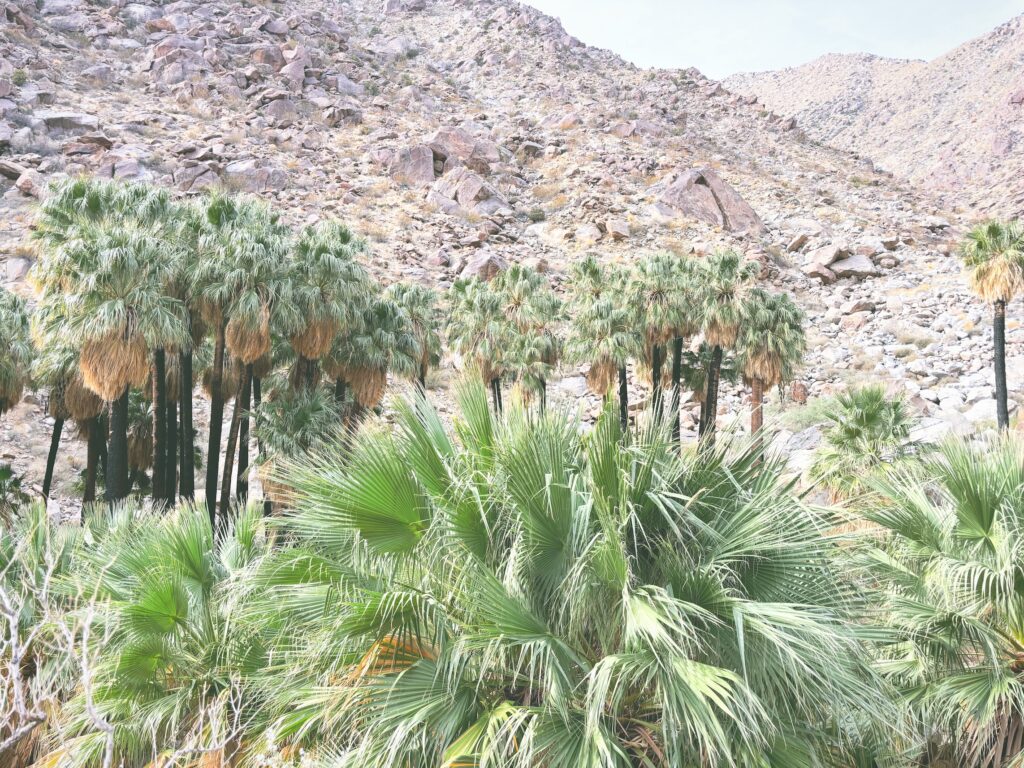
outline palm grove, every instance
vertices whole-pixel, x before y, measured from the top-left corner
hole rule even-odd
[[[904,449],[910,429],[904,405],[876,389],[840,397],[816,475],[839,503],[825,510],[808,504],[761,441],[764,392],[794,379],[804,353],[803,315],[790,298],[756,286],[757,267],[732,251],[695,259],[654,253],[626,269],[587,257],[574,264],[562,297],[535,271],[515,265],[488,280],[457,280],[444,299],[419,285],[378,286],[362,264],[368,246],[340,223],[324,222],[293,232],[263,203],[216,193],[185,205],[150,187],[75,180],[53,189],[37,216],[36,308],[2,294],[0,411],[14,407],[26,386],[45,389],[54,427],[43,492],[49,494],[64,427],[72,423],[87,446],[83,520],[75,526],[48,520],[42,504],[8,509],[0,546],[0,759],[13,766],[651,766],[1010,766],[1020,763],[1024,741],[1021,594],[1024,452],[1008,437],[981,446],[955,442],[931,454]],[[963,252],[979,294],[996,307],[996,398],[1006,398],[1000,316],[1023,282],[1022,232],[1013,225],[990,225],[971,234]],[[588,387],[606,402],[592,430],[547,402],[548,383],[563,361],[585,367]],[[455,389],[456,415],[447,425],[427,399],[428,374],[443,358],[442,334],[469,374]],[[751,438],[715,438],[721,380],[742,380],[751,392]],[[415,382],[385,422],[367,418],[395,377]],[[681,445],[679,413],[684,396],[700,402],[699,439]],[[210,403],[207,435],[196,429],[193,392],[201,387]],[[253,467],[264,486],[263,503],[247,503]],[[189,504],[205,470],[205,503]]]

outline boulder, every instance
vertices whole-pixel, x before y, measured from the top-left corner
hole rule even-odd
[[[298,111],[294,102],[289,99],[279,98],[268,103],[262,110],[263,114],[269,118],[276,127],[285,128],[294,124],[298,117]]]
[[[180,191],[197,191],[218,185],[220,181],[219,177],[209,163],[188,161],[182,166],[174,170],[172,177],[174,183]]]
[[[507,206],[506,202],[492,185],[487,182],[478,174],[462,166],[436,180],[427,199],[445,210],[451,211],[453,200],[460,208],[486,214]]]
[[[745,200],[713,171],[706,168],[698,168],[674,173],[668,180],[654,207],[656,215],[667,220],[683,217],[692,218],[721,227],[729,232],[759,234],[766,230],[759,216]]]
[[[811,262],[800,269],[807,276],[817,280],[826,285],[835,282],[837,278],[836,274],[828,267],[815,262]]]
[[[631,230],[629,222],[624,219],[610,219],[605,222],[606,231],[611,238],[617,241],[629,238],[631,234]]]
[[[850,277],[860,278],[874,276],[878,274],[877,269],[869,257],[860,254],[856,254],[828,265],[830,270],[839,278]]]
[[[99,119],[95,116],[76,112],[52,110],[37,110],[34,116],[42,121],[48,130],[74,131],[78,130],[85,131],[93,131],[99,128]]]
[[[418,145],[401,150],[395,154],[389,166],[389,172],[393,179],[400,183],[415,187],[427,187],[433,184],[435,180],[434,161],[433,153],[430,147],[425,145]]]
[[[251,59],[254,64],[271,67],[274,71],[279,71],[285,64],[285,58],[279,46],[275,45],[262,45],[252,50]]]
[[[442,173],[460,164],[464,165],[479,173],[490,173],[491,165],[501,162],[500,150],[497,144],[485,137],[476,135],[463,126],[453,128],[441,128],[426,140],[434,155],[434,161],[440,164]]]
[[[508,262],[500,255],[492,251],[482,249],[469,259],[461,271],[460,276],[466,278],[475,277],[482,280],[490,280],[500,272],[508,268]]]
[[[224,170],[225,180],[231,188],[250,193],[263,193],[282,190],[288,186],[288,175],[286,171],[276,168],[261,166],[253,159],[233,161],[227,165]]]
[[[815,249],[809,252],[806,260],[808,264],[818,264],[827,267],[842,259],[849,254],[847,246],[842,242],[828,244]]]

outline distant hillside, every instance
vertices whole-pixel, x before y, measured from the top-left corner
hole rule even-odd
[[[866,55],[827,55],[800,67],[771,72],[736,75],[724,81],[729,90],[755,97],[772,111],[794,117],[809,136],[842,149],[852,150],[875,162],[880,168],[943,193],[952,205],[970,205],[981,213],[1022,214],[1024,205],[1024,16],[1020,16],[932,61],[902,61]]]

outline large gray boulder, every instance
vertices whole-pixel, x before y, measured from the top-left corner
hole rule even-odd
[[[718,226],[727,231],[739,234],[762,234],[765,230],[764,224],[750,205],[712,170],[704,168],[675,172],[667,181],[654,206],[654,214],[665,221],[683,217],[694,219]]]

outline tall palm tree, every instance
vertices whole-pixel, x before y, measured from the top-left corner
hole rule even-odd
[[[779,462],[758,465],[752,451],[681,452],[658,430],[650,430],[624,451],[614,407],[584,436],[574,421],[552,410],[538,416],[512,405],[499,420],[489,414],[484,386],[476,382],[462,392],[454,435],[422,400],[401,407],[395,432],[361,432],[352,448],[335,447],[296,463],[289,475],[295,509],[284,521],[299,547],[279,554],[255,580],[268,589],[259,600],[280,609],[275,625],[292,631],[276,641],[291,681],[272,689],[271,710],[287,721],[279,737],[313,741],[334,736],[352,768],[457,765],[572,766],[583,767],[852,764],[850,753],[873,727],[883,731],[896,715],[882,693],[853,625],[848,576],[833,567],[834,546],[818,527],[825,522],[788,492]]]
[[[24,300],[5,289],[0,288],[0,415],[11,409],[20,402],[23,390],[30,378],[33,350],[30,338],[29,314]]]
[[[552,290],[546,279],[533,269],[515,264],[493,278],[489,286],[499,297],[511,331],[510,345],[507,356],[508,370],[518,380],[525,396],[539,395],[543,407],[546,396],[546,381],[561,356],[561,342],[556,328],[562,317],[562,303]]]
[[[881,629],[878,664],[915,716],[918,730],[917,751],[905,764],[970,766],[980,768],[1010,768],[1024,761],[1024,668],[1019,606],[1024,598],[1024,587],[1019,576],[1024,563],[1021,521],[1024,513],[1024,449],[1018,441],[1002,439],[980,444],[958,439],[944,444],[922,463],[908,463],[871,483],[876,497],[861,512],[876,527],[856,553]]]
[[[87,440],[87,453],[85,502],[95,500],[95,485],[99,459],[99,441],[95,434],[102,428],[98,420],[103,408],[103,400],[85,387],[80,372],[78,349],[51,329],[47,330],[40,311],[33,319],[33,335],[37,341],[39,352],[33,366],[33,377],[38,384],[48,390],[47,406],[49,414],[54,420],[42,490],[44,497],[49,497],[63,428],[67,419],[76,422]]]
[[[329,352],[336,337],[354,325],[358,319],[362,296],[366,293],[370,279],[364,267],[355,258],[368,252],[366,241],[357,237],[341,223],[330,221],[306,227],[296,241],[291,260],[291,317],[284,319],[284,326],[289,332],[292,345],[300,359],[299,364],[305,386],[312,386],[318,360]]]
[[[449,292],[450,311],[447,321],[447,335],[449,343],[468,365],[475,368],[485,383],[490,387],[494,407],[497,413],[502,410],[501,378],[505,371],[508,353],[514,334],[501,297],[487,282],[472,278],[456,280]]]
[[[107,499],[112,502],[124,498],[128,491],[127,420],[129,388],[143,385],[149,374],[148,350],[182,342],[184,335],[183,310],[181,302],[164,294],[168,268],[164,244],[140,225],[127,210],[113,213],[107,222],[78,221],[63,239],[43,243],[57,243],[56,248],[45,248],[37,278],[43,288],[40,301],[53,320],[61,320],[61,331],[79,347],[82,383],[111,405],[111,443],[106,474]],[[49,214],[44,213],[43,223],[49,222]]]
[[[244,367],[253,364],[271,350],[271,307],[286,308],[288,231],[268,206],[255,200],[230,197],[214,192],[195,210],[199,258],[191,278],[191,288],[214,335],[214,355],[211,384],[212,393],[205,493],[208,513],[215,520],[224,402],[223,390],[225,355],[229,351]],[[234,451],[229,434],[225,465],[233,465]],[[238,395],[251,377],[244,375],[238,379]],[[233,414],[231,430],[237,438],[236,420]],[[237,400],[235,413],[241,416]]]
[[[966,268],[970,271],[969,279],[972,290],[983,300],[994,306],[993,329],[995,384],[998,428],[1005,430],[1009,426],[1008,395],[1005,362],[1005,326],[1006,304],[1024,290],[1024,224],[1018,221],[1007,222],[991,221],[970,231],[961,249],[961,257]]]
[[[589,254],[572,265],[568,287],[570,293],[568,314],[571,319],[566,346],[566,356],[571,362],[590,365],[586,378],[588,386],[594,393],[607,397],[615,386],[618,390],[620,426],[624,434],[628,428],[628,389],[627,366],[630,360],[639,356],[643,345],[634,314],[628,302],[625,289],[628,279],[624,270],[603,265],[593,255]]]
[[[701,262],[695,276],[697,281],[702,320],[702,332],[712,351],[706,380],[707,384],[704,413],[705,417],[700,429],[701,438],[714,442],[717,416],[718,396],[724,350],[735,345],[742,321],[742,311],[746,294],[759,272],[759,265],[755,262],[746,260],[735,251],[721,251],[711,255]]]
[[[176,319],[180,302],[170,296],[158,297],[166,290],[175,272],[174,262],[182,250],[177,233],[179,214],[168,193],[145,185],[82,179],[74,179],[54,185],[38,213],[33,236],[41,243],[44,257],[33,268],[32,277],[40,293],[40,303],[53,321],[60,318],[71,327],[83,328],[81,360],[84,384],[97,392],[106,387],[124,386],[120,394],[107,393],[116,405],[111,411],[113,461],[107,486],[108,498],[115,500],[127,491],[126,428],[127,389],[140,375],[151,348],[153,352],[154,425],[158,452],[162,452],[166,405],[157,373],[165,358],[164,345],[179,343],[184,336]],[[113,316],[106,318],[109,339],[98,339],[83,314],[84,296]],[[129,297],[132,287],[127,276],[115,277],[111,271],[140,265],[145,268],[137,277],[138,292]],[[163,497],[162,472],[155,472],[158,499]],[[96,368],[105,366],[111,377],[104,385]],[[149,298],[168,299],[150,305]],[[113,353],[109,359],[103,359],[106,351]]]
[[[388,287],[384,296],[399,306],[405,313],[421,354],[415,374],[420,387],[425,390],[428,372],[439,364],[442,356],[442,343],[440,333],[442,318],[438,303],[438,293],[431,288],[415,283],[395,283]]]
[[[632,273],[629,288],[630,300],[644,343],[644,359],[650,368],[643,369],[645,377],[649,370],[652,391],[651,400],[653,412],[659,420],[662,415],[662,392],[666,374],[667,344],[677,336],[676,330],[680,322],[678,311],[681,304],[678,281],[679,273],[679,258],[672,254],[663,252],[648,255],[639,262]]]
[[[745,380],[751,388],[751,434],[758,437],[763,424],[763,402],[765,389],[791,382],[806,352],[806,339],[804,329],[804,314],[788,295],[783,293],[772,294],[756,287],[747,294],[743,305],[740,331],[736,345],[739,362]]]

